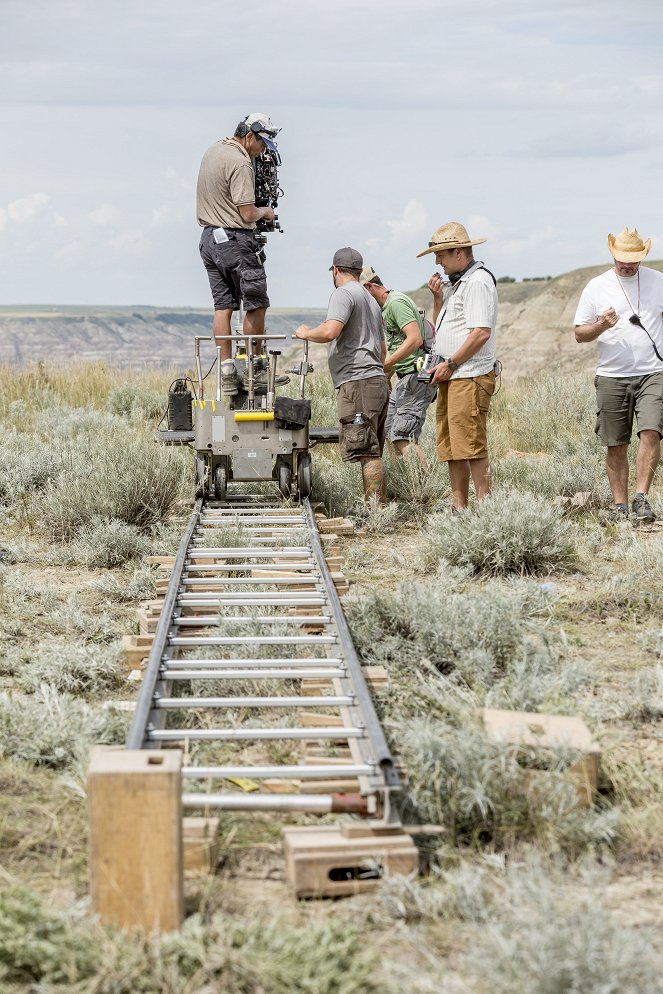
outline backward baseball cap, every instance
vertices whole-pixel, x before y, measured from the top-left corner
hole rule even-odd
[[[349,269],[359,271],[363,270],[363,257],[358,251],[350,247],[344,247],[337,250],[334,255],[330,271],[335,267]]]
[[[268,115],[262,112],[254,112],[246,117],[243,123],[255,134],[263,141],[267,148],[273,151],[277,151],[277,146],[274,140],[276,136],[281,129],[275,127]],[[260,124],[260,128],[256,127]]]
[[[375,282],[379,280],[379,276],[375,271],[370,265],[365,265],[362,270],[359,281],[361,285],[371,282]]]

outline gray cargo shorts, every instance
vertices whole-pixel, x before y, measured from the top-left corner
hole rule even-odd
[[[637,422],[637,434],[644,430],[655,430],[663,438],[663,370],[645,375],[632,377],[609,377],[597,375],[594,382],[596,387],[597,415],[595,431],[605,446],[627,445],[631,440],[634,416]]]
[[[217,245],[213,236],[213,227],[207,225],[202,232],[199,247],[201,257],[207,273],[216,310],[238,310],[242,300],[246,311],[269,307],[264,264],[257,259],[261,248],[252,230],[225,228],[228,240]]]
[[[429,407],[437,394],[437,386],[419,382],[415,371],[398,379],[390,394],[385,433],[388,440],[392,442],[403,440],[419,440]]]

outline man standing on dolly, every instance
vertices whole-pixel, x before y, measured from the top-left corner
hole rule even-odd
[[[219,340],[221,336],[230,336],[232,314],[243,302],[245,310],[243,334],[248,337],[261,336],[265,327],[265,312],[269,305],[264,264],[264,251],[255,236],[256,220],[274,220],[272,207],[255,207],[255,177],[253,161],[267,149],[276,150],[274,139],[278,132],[266,114],[258,112],[249,115],[237,125],[234,136],[215,143],[203,155],[197,185],[197,216],[199,225],[203,226],[199,248],[203,263],[207,272],[215,308],[213,331],[216,343],[221,349],[222,390],[227,397],[236,395],[241,383],[233,361],[230,338]],[[266,383],[267,374],[263,369],[261,373]]]
[[[387,356],[384,366],[385,374],[389,382],[395,372],[397,379],[390,395],[386,427],[386,438],[393,446],[397,458],[402,457],[411,444],[414,448],[421,470],[425,473],[428,469],[425,452],[418,443],[429,407],[436,393],[436,386],[418,381],[417,377],[418,359],[423,361],[424,321],[414,301],[408,295],[396,290],[387,290],[372,267],[366,266],[362,271],[360,282],[381,308],[386,338]]]
[[[636,461],[636,492],[630,507],[638,523],[650,523],[657,519],[648,501],[648,494],[660,456],[660,440],[663,435],[663,273],[640,265],[651,249],[651,238],[643,242],[636,229],[625,228],[618,236],[608,234],[608,246],[614,261],[614,267],[589,281],[582,293],[575,317],[575,339],[580,343],[597,341],[599,352],[596,377],[597,417],[595,431],[607,449],[606,468],[616,513],[628,517],[628,489],[629,475],[628,452],[635,415],[639,440]]]
[[[359,283],[363,262],[361,254],[350,246],[336,250],[330,270],[335,288],[330,296],[326,320],[315,328],[300,324],[294,333],[296,338],[329,345],[328,365],[337,396],[337,412],[340,424],[340,453],[345,462],[361,462],[365,500],[375,495],[382,504],[386,501],[386,471],[382,459],[389,394],[389,388],[383,366],[386,355],[380,307]]]
[[[433,316],[436,332],[433,351],[443,359],[434,369],[431,383],[439,385],[436,412],[436,443],[438,459],[448,463],[452,497],[452,510],[459,511],[468,506],[470,476],[474,484],[477,498],[481,500],[491,492],[491,474],[487,443],[487,416],[491,397],[495,387],[497,297],[495,277],[473,255],[472,246],[484,243],[486,238],[471,240],[464,226],[458,222],[449,222],[438,228],[431,237],[428,248],[418,253],[418,257],[434,253],[436,262],[450,279],[446,289],[439,274],[434,274],[427,283],[434,300]]]

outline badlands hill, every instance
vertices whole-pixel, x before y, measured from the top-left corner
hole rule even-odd
[[[19,365],[42,361],[64,364],[71,360],[100,360],[113,365],[136,367],[158,365],[179,368],[188,367],[192,364],[194,335],[210,335],[212,313],[206,309],[163,309],[142,306],[109,308],[97,307],[42,307],[0,307],[0,364]],[[601,265],[576,270],[554,278],[499,284],[498,353],[503,362],[505,378],[511,380],[551,365],[567,369],[594,369],[595,349],[575,344],[572,332],[574,314],[581,291],[587,281],[608,267]],[[276,309],[269,311],[269,330],[274,334],[290,334],[299,323],[318,324],[324,317],[324,309]],[[431,295],[425,287],[410,292],[420,306],[431,307]],[[663,272],[663,260],[646,264]],[[286,340],[279,345],[284,353],[293,346]],[[324,349],[315,349],[316,359]]]

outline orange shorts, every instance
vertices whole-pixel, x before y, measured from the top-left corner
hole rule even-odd
[[[470,378],[457,378],[439,383],[436,410],[436,449],[439,461],[471,460],[487,457],[487,415],[491,397],[495,389],[495,373],[491,372]]]

